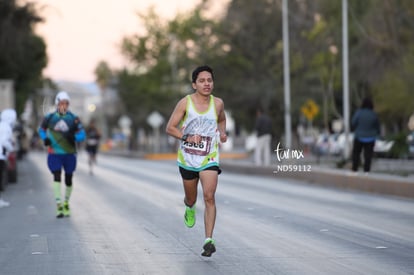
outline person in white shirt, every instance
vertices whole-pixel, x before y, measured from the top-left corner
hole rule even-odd
[[[16,120],[16,111],[13,109],[6,109],[1,112],[0,119],[0,208],[9,206],[10,203],[2,199],[1,192],[5,190],[3,190],[7,180],[4,174],[7,169],[7,162],[8,154],[14,150],[13,139],[13,125]]]

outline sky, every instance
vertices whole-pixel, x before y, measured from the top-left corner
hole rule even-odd
[[[140,24],[137,13],[146,11],[150,6],[154,6],[156,12],[167,19],[173,18],[177,12],[186,12],[193,9],[201,0],[68,0],[37,0],[39,12],[45,19],[45,23],[39,23],[36,27],[36,33],[44,38],[47,45],[48,65],[43,75],[57,81],[93,82],[95,79],[94,70],[99,61],[105,60],[111,68],[121,68],[125,62],[120,53],[120,44],[123,37],[137,33],[142,33],[143,28]]]

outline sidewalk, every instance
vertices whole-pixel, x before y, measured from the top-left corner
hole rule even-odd
[[[355,173],[351,172],[348,168],[337,168],[334,159],[322,159],[318,160],[312,156],[308,156],[299,162],[291,164],[279,163],[275,159],[269,167],[254,165],[252,158],[249,154],[241,152],[220,152],[220,167],[225,171],[238,173],[259,175],[297,180],[328,187],[355,190],[380,194],[397,196],[409,198],[414,198],[414,160],[375,159],[372,166],[372,172],[367,174],[361,172]],[[104,154],[135,158],[143,158],[153,160],[169,160],[174,161],[176,158],[176,153],[158,153],[154,154],[150,153],[119,151],[109,151],[102,154]]]
[[[319,163],[313,160],[308,160],[294,164],[284,164],[275,162],[268,167],[256,167],[251,159],[247,158],[242,160],[229,160],[225,159],[221,161],[221,167],[226,171],[249,174],[257,174],[281,178],[298,180],[313,184],[329,187],[355,190],[380,194],[397,196],[410,198],[414,198],[414,161],[390,160],[389,159],[383,160],[375,160],[373,164],[373,172],[365,173],[361,171],[356,173],[347,168],[336,168],[335,162],[326,163],[322,161]],[[407,174],[407,176],[401,176],[401,174]],[[397,169],[400,173],[396,174]]]

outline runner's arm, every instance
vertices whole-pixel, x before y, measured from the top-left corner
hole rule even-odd
[[[221,99],[217,98],[216,97],[217,102],[216,103],[218,110],[217,115],[218,113],[218,128],[220,135],[220,140],[221,142],[225,142],[227,141],[226,124],[226,118],[224,110],[224,103]]]
[[[186,111],[187,99],[183,97],[177,104],[172,114],[171,115],[166,127],[166,133],[169,135],[178,139],[182,138],[183,134],[178,128],[179,123],[180,123],[184,116]]]

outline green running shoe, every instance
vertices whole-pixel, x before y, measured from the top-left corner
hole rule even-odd
[[[69,217],[70,215],[70,211],[69,202],[67,201],[65,201],[63,208],[63,214],[65,217]]]
[[[63,207],[60,203],[58,204],[57,205],[57,213],[56,217],[59,218],[65,217],[64,216],[63,210],[64,211]]]
[[[205,257],[211,257],[211,256],[215,251],[216,253],[215,242],[213,239],[210,238],[206,240],[204,246],[203,245],[203,250],[204,250],[201,255]]]
[[[194,204],[193,207],[189,208],[191,207],[186,206],[186,208],[184,216],[184,220],[185,224],[188,228],[192,228],[194,226],[195,222],[196,214],[196,209]]]

